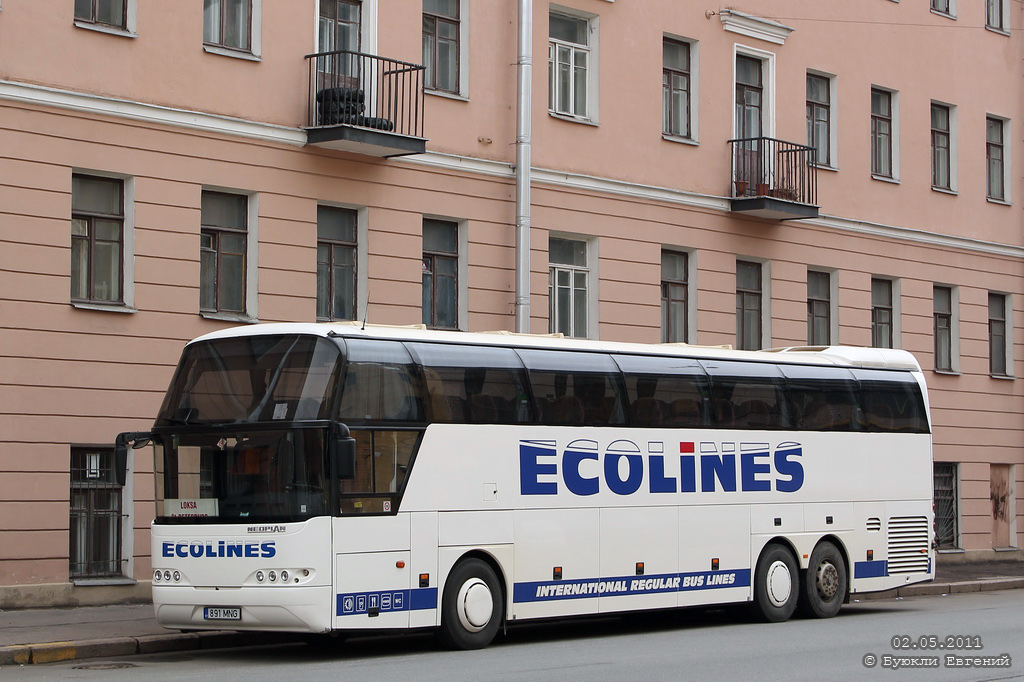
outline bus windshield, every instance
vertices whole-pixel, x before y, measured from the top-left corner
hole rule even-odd
[[[340,352],[336,344],[324,338],[295,335],[270,335],[266,336],[245,336],[194,343],[186,348],[156,422],[156,427],[204,425],[234,423],[282,422],[329,419]]]

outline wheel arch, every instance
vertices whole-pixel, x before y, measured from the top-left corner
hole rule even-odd
[[[489,565],[494,572],[498,580],[502,593],[502,602],[505,606],[502,616],[503,622],[507,619],[509,610],[511,606],[509,602],[509,588],[504,569],[501,563],[495,555],[483,549],[478,548],[469,550],[461,554],[452,564],[448,572],[449,576],[452,569],[460,563],[469,559],[478,559]],[[448,575],[445,575],[445,584],[442,589],[447,585]]]

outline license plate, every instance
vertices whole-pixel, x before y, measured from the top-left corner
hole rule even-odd
[[[204,620],[241,620],[241,609],[238,607],[204,607]]]

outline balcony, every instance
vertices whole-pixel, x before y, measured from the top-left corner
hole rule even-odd
[[[308,71],[308,89],[306,131],[309,145],[379,157],[390,157],[424,152],[426,140],[423,136],[423,66],[373,55],[347,51],[332,51],[307,55]]]
[[[782,220],[818,217],[817,197],[816,168],[813,162],[815,148],[766,137],[730,139],[732,172],[731,211],[771,220]]]

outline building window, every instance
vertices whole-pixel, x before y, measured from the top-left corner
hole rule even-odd
[[[127,29],[128,0],[75,0],[74,15],[76,21],[113,27],[120,29]]]
[[[244,313],[246,297],[246,259],[247,246],[248,196],[209,191],[203,191],[202,196],[201,221],[201,258],[200,309],[204,312]]]
[[[931,107],[931,144],[932,158],[931,167],[933,188],[951,190],[951,144],[950,107],[933,103]]]
[[[955,10],[953,3],[955,0],[930,0],[930,6],[932,11],[952,16]]]
[[[690,45],[685,42],[665,38],[663,42],[663,134],[687,138],[692,138],[690,108],[691,96],[690,73]]]
[[[989,343],[990,374],[997,376],[1008,376],[1007,347],[1007,295],[995,293],[988,293],[988,321]]]
[[[879,348],[894,348],[894,307],[893,282],[887,279],[871,278],[872,333],[872,346]]]
[[[124,193],[124,180],[74,174],[72,178],[72,242],[71,297],[75,301],[107,303],[121,303],[123,299]]]
[[[549,332],[555,333],[559,332],[568,337],[586,337],[588,333],[588,290],[589,286],[588,255],[588,246],[586,241],[551,237],[549,241]]]
[[[813,159],[816,164],[824,166],[831,166],[831,110],[830,81],[828,77],[807,73],[806,89],[807,144],[814,148]]]
[[[118,484],[114,469],[114,448],[97,448],[71,447],[70,522],[69,572],[71,578],[88,578],[122,576],[122,487]]]
[[[662,343],[688,342],[688,299],[689,295],[688,254],[670,251],[661,251],[661,281]]]
[[[871,171],[873,175],[888,178],[893,178],[893,122],[892,93],[884,90],[873,88],[871,92]]]
[[[986,150],[987,172],[987,195],[989,199],[1000,201],[1006,201],[1005,168],[1004,129],[1005,121],[994,117],[986,117]]]
[[[814,346],[826,346],[831,344],[831,278],[829,273],[825,272],[809,271],[807,277],[807,310],[808,344]]]
[[[762,68],[763,64],[760,59],[742,55],[737,55],[736,62],[736,86],[735,113],[737,129],[736,135],[738,139],[757,138],[762,136],[764,86]]]
[[[953,371],[953,297],[951,288],[944,286],[935,286],[933,290],[933,301],[935,370],[944,371]]]
[[[737,321],[737,348],[741,350],[756,350],[761,348],[763,323],[762,318],[763,303],[762,264],[755,262],[737,261],[736,317]]]
[[[356,319],[357,211],[326,206],[317,206],[317,318],[321,320],[344,319],[349,320]]]
[[[460,42],[459,37],[460,27],[459,0],[423,0],[423,10],[422,43],[424,71],[424,87],[428,89],[459,94]]]
[[[204,43],[208,45],[246,52],[251,51],[252,21],[252,0],[204,0]]]
[[[447,329],[458,329],[458,223],[433,219],[423,219],[422,302],[422,315],[423,323],[432,328]]]
[[[548,65],[549,101],[548,105],[551,112],[580,118],[589,118],[591,114],[589,104],[589,86],[591,53],[590,36],[590,23],[589,19],[551,12],[549,16],[549,56]]]
[[[1006,26],[1004,15],[1004,9],[1006,4],[1005,0],[986,0],[986,27],[1002,31],[1004,31]]]
[[[958,486],[957,467],[956,463],[935,462],[933,470],[933,484],[935,511],[936,544],[939,549],[950,549],[958,547]]]

